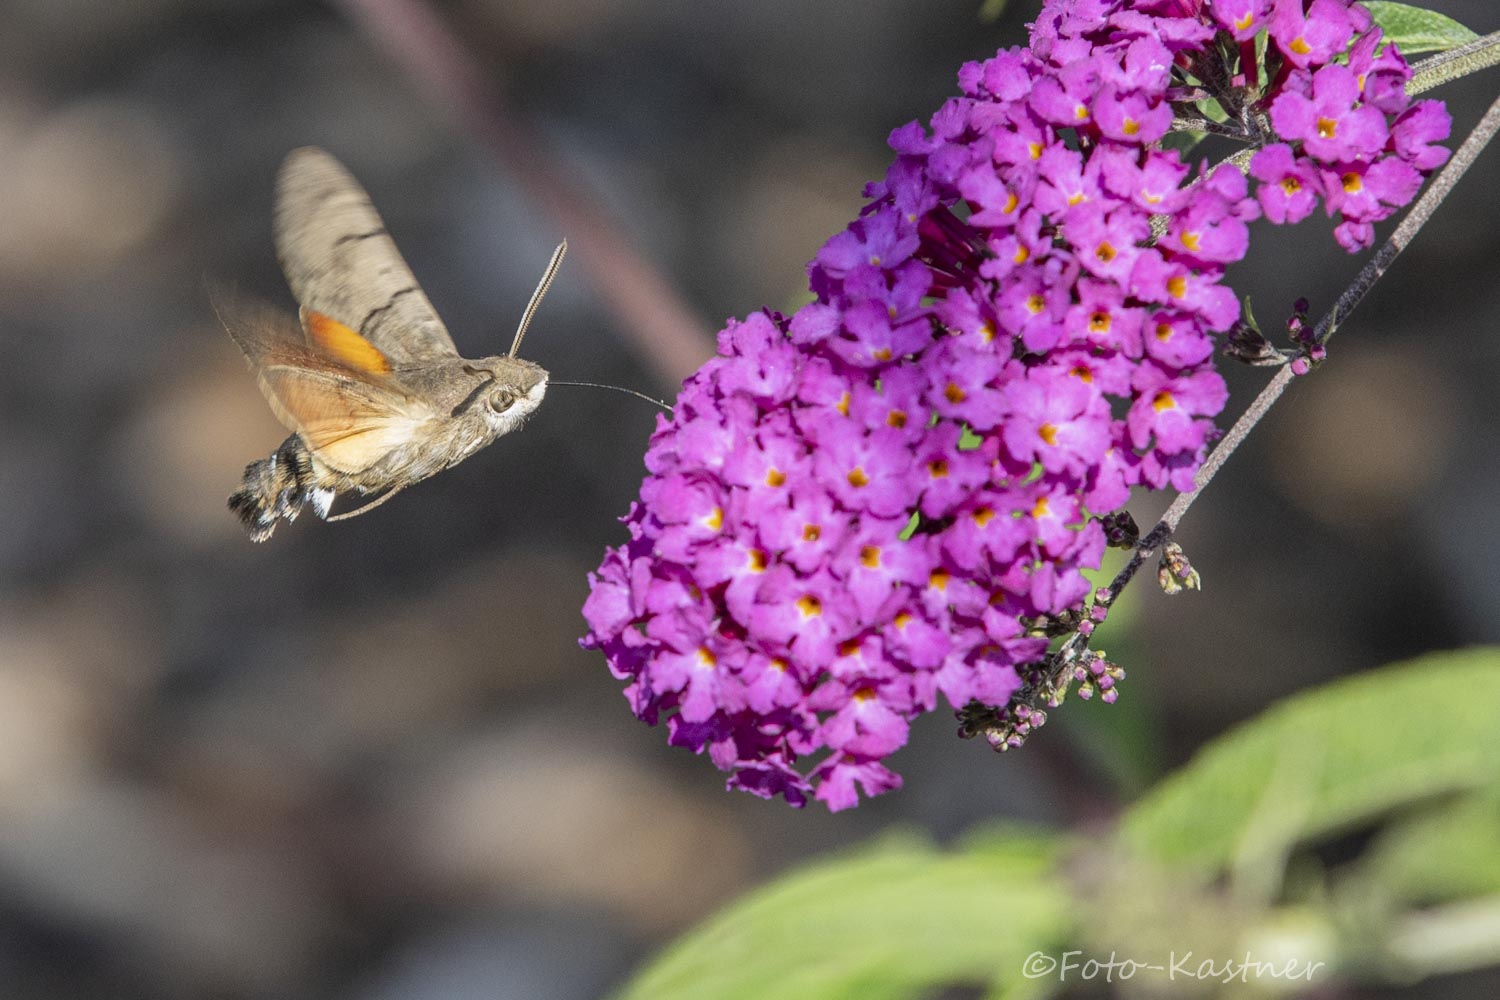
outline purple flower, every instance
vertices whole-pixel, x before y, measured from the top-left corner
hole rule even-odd
[[[1214,0],[1209,12],[1218,25],[1231,33],[1234,39],[1241,42],[1250,40],[1265,27],[1265,20],[1271,6],[1270,0]]]
[[[1270,105],[1272,124],[1284,139],[1299,140],[1307,154],[1320,161],[1368,159],[1383,150],[1389,136],[1385,114],[1374,106],[1361,103],[1360,85],[1353,72],[1346,66],[1330,64],[1312,73],[1308,95],[1292,89],[1285,91]]]
[[[1448,137],[1451,127],[1451,118],[1440,101],[1424,100],[1413,105],[1398,117],[1391,130],[1395,154],[1419,171],[1430,172],[1447,162],[1449,150],[1436,144]]]
[[[1136,385],[1139,395],[1127,421],[1136,448],[1145,448],[1153,435],[1159,450],[1170,452],[1194,450],[1202,445],[1207,427],[1195,417],[1217,413],[1227,400],[1227,390],[1221,377],[1210,371],[1174,377],[1154,366],[1142,366]]]
[[[1318,174],[1309,163],[1296,159],[1290,145],[1280,143],[1262,148],[1251,161],[1250,175],[1261,182],[1257,189],[1257,196],[1267,219],[1276,224],[1293,223],[1300,221],[1312,213],[1322,190]]]
[[[1315,0],[1304,14],[1304,0],[1275,0],[1268,25],[1270,36],[1289,63],[1299,68],[1325,64],[1347,48],[1356,29],[1350,6],[1343,0]]]
[[[1045,0],[1028,46],[961,68],[960,91],[929,119],[891,132],[895,159],[857,219],[825,243],[807,268],[814,299],[788,318],[766,310],[724,327],[717,356],[690,378],[651,438],[639,501],[623,520],[629,534],[590,577],[585,646],[602,651],[637,717],[667,724],[669,743],[707,755],[732,787],[799,806],[814,798],[835,811],[901,786],[886,760],[907,742],[912,719],[946,699],[953,709],[1005,707],[1048,648],[1034,620],[1081,609],[1107,541],[1099,517],[1117,511],[1135,488],[1191,488],[1227,394],[1212,364],[1215,338],[1241,317],[1223,270],[1246,254],[1252,221],[1298,222],[1322,199],[1346,248],[1369,244],[1375,224],[1413,196],[1423,173],[1442,163],[1449,120],[1439,104],[1405,98],[1406,62],[1347,0]],[[1168,132],[1188,66],[1247,89],[1281,135],[1253,158],[1249,181],[1235,169],[1201,170],[1154,146]],[[1257,65],[1260,31],[1269,38],[1272,67]],[[1241,44],[1216,45],[1221,30]]]
[[[1087,384],[1056,369],[1039,367],[1029,371],[1026,378],[1009,383],[1005,393],[1009,411],[1003,429],[1003,440],[1008,451],[1019,463],[1039,463],[1047,472],[1079,475],[1098,461],[1108,447],[1109,409],[1104,397]]]

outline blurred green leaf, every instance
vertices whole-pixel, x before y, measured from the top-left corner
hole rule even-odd
[[[978,16],[981,23],[991,24],[997,21],[1004,13],[1010,0],[982,0]]]
[[[1398,905],[1424,905],[1468,898],[1487,893],[1500,895],[1500,790],[1459,800],[1436,809],[1419,814],[1384,831],[1359,862],[1359,877],[1368,883],[1379,886],[1384,894]]]
[[[1055,731],[1074,740],[1087,756],[1090,768],[1110,778],[1120,801],[1131,801],[1162,776],[1163,768],[1160,718],[1156,699],[1152,697],[1154,680],[1148,669],[1134,670],[1134,665],[1150,662],[1136,638],[1140,620],[1143,589],[1126,588],[1110,608],[1108,621],[1096,635],[1094,646],[1131,672],[1120,690],[1120,699],[1114,705],[1070,699],[1067,708],[1050,714],[1046,739]],[[1132,552],[1109,548],[1100,569],[1082,571],[1093,588],[1107,585],[1127,562]]]
[[[1371,820],[1393,809],[1443,794],[1495,787],[1500,774],[1500,650],[1490,648],[1438,654],[1359,675],[1289,699],[1219,739],[1125,814],[1120,831],[1124,842],[1148,858],[1208,875],[1244,858],[1282,854],[1294,843]]]
[[[1019,968],[1025,956],[1060,939],[1071,925],[1071,900],[1066,886],[1052,873],[1058,845],[1049,837],[1031,832],[991,831],[967,842],[963,850],[947,852],[913,836],[889,839],[870,849],[808,866],[744,897],[670,946],[623,990],[621,1000],[776,998],[904,998],[927,986],[957,982],[983,984]]]
[[[1384,33],[1384,41],[1396,43],[1405,56],[1454,48],[1472,41],[1478,37],[1476,33],[1445,15],[1419,7],[1379,0],[1367,0],[1364,4]]]

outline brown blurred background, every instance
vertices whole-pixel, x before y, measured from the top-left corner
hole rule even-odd
[[[502,350],[553,243],[566,234],[576,249],[529,336],[527,355],[563,378],[605,381],[670,396],[661,368],[697,364],[723,317],[801,302],[804,262],[859,209],[861,185],[884,172],[888,130],[938,108],[961,62],[1019,42],[1036,3],[1017,0],[997,24],[980,23],[977,0],[706,4],[676,0],[458,0],[433,6],[504,100],[516,142],[541,152],[548,176],[584,190],[628,242],[591,262],[655,267],[701,329],[700,356],[646,357],[592,275],[589,239],[477,139],[473,123],[432,101],[343,6],[287,0],[5,0],[0,10],[0,997],[30,998],[580,998],[600,995],[676,930],[801,860],[902,824],[946,839],[987,818],[1071,824],[1103,817],[1212,735],[1286,693],[1426,650],[1500,640],[1500,395],[1496,153],[1492,150],[1333,343],[1330,364],[1295,389],[1190,517],[1181,536],[1208,589],[1176,600],[1142,590],[1103,635],[1131,674],[1119,706],[1071,705],[1024,752],[1000,757],[954,738],[949,712],[924,719],[895,763],[908,787],[839,817],[724,793],[720,774],[632,719],[601,659],[575,648],[586,581],[638,487],[653,409],[623,396],[558,386],[526,429],[364,518],[333,526],[307,518],[253,547],[223,506],[244,465],[284,437],[208,305],[206,279],[292,307],[271,251],[272,177],[285,152],[303,143],[326,146],[361,178],[466,355]],[[1317,224],[1286,232],[1259,227],[1253,261],[1234,276],[1270,330],[1302,294],[1321,312],[1358,268]],[[1460,136],[1494,91],[1494,74],[1448,91]],[[1481,31],[1496,28],[1491,0],[1446,0],[1435,5]],[[1237,414],[1265,374],[1230,371]],[[1147,496],[1132,507],[1144,526],[1167,499]]]

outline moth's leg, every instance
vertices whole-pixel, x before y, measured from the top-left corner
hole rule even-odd
[[[374,500],[350,511],[343,512],[337,515],[329,516],[326,512],[320,515],[330,522],[345,520],[361,515],[381,505],[401,491],[402,487],[393,487]]]

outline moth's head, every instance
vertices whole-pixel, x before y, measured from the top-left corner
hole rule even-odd
[[[541,404],[547,387],[548,373],[538,365],[521,359],[504,356],[497,356],[474,363],[473,370],[487,378],[476,392],[472,409],[482,414],[487,424],[499,435],[515,429]]]

